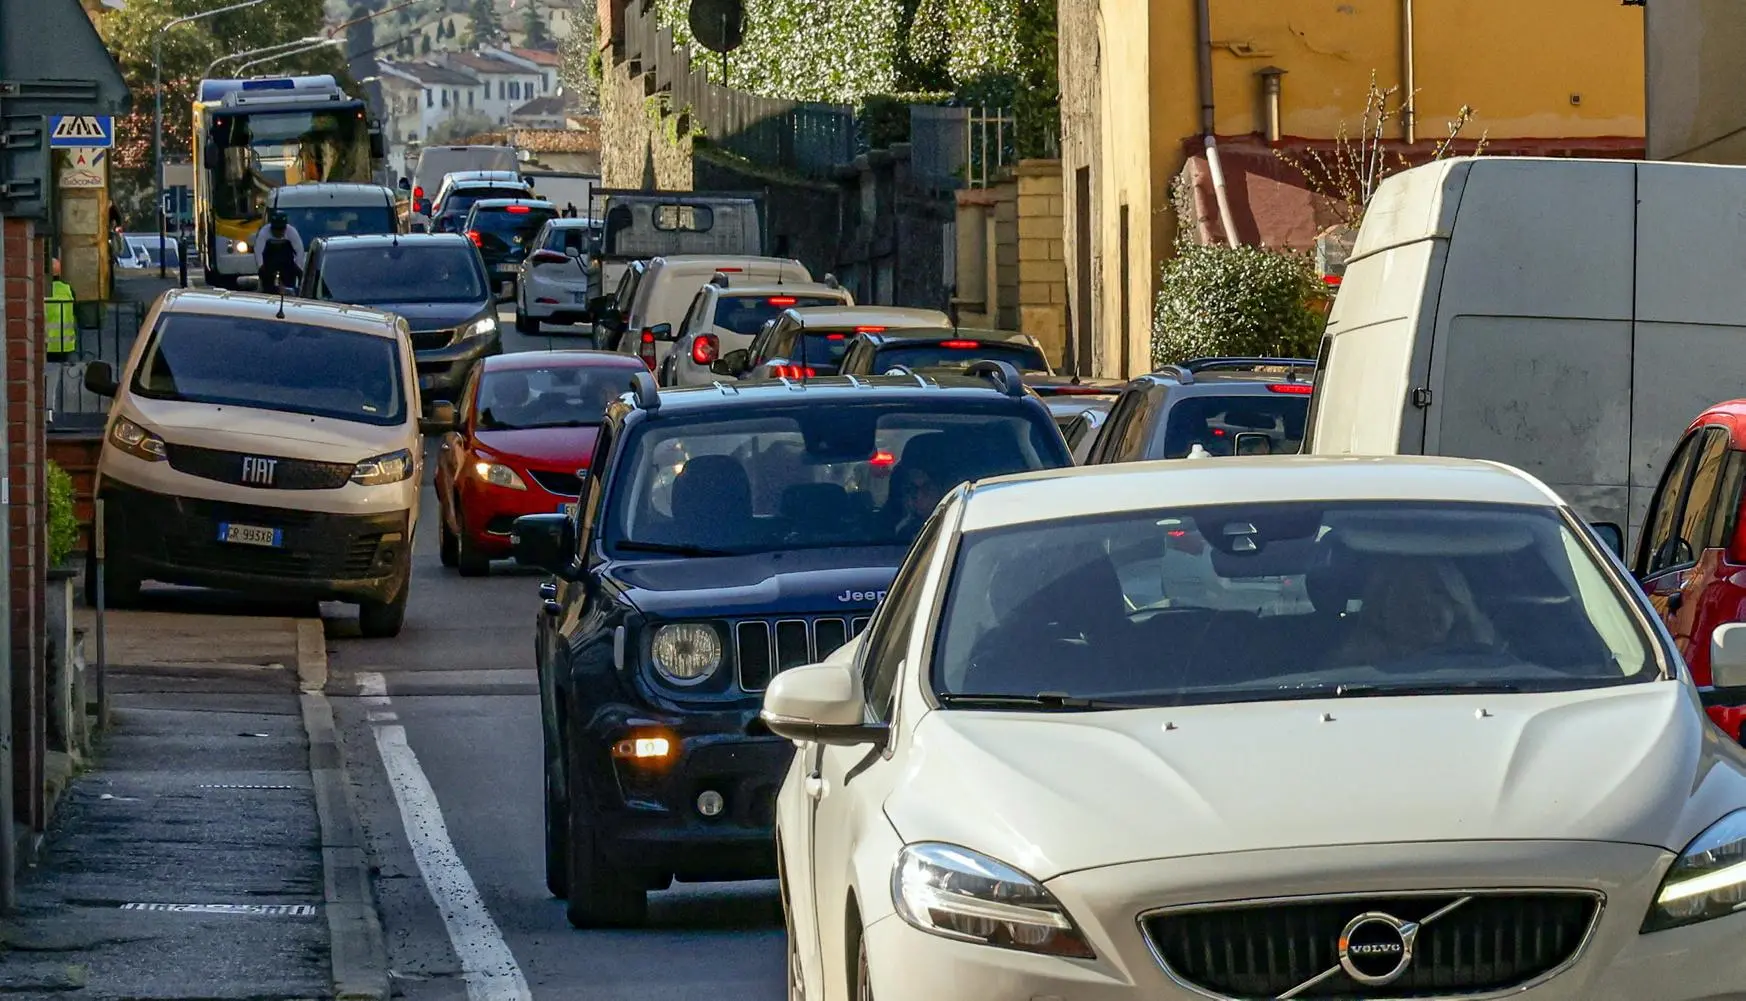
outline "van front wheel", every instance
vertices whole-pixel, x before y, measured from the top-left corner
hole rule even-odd
[[[410,573],[402,575],[395,597],[386,601],[375,600],[361,602],[359,606],[359,626],[361,634],[366,638],[393,638],[402,631],[410,589]]]

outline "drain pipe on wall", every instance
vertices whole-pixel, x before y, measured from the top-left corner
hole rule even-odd
[[[1402,68],[1404,100],[1401,111],[1403,141],[1410,146],[1416,142],[1416,88],[1414,28],[1413,24],[1414,0],[1403,0],[1402,11]]]
[[[1215,136],[1214,94],[1212,68],[1212,49],[1210,25],[1210,0],[1197,0],[1199,82],[1203,131],[1207,159],[1222,227],[1228,244],[1233,247],[1240,246],[1235,229],[1228,199],[1225,180]]]

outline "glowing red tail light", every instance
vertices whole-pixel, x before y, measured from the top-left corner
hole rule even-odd
[[[1267,385],[1269,390],[1276,393],[1298,395],[1310,395],[1313,391],[1313,385],[1305,383],[1276,383]]]
[[[797,301],[796,297],[779,296],[767,298],[768,305],[783,307],[790,307],[796,305]]]
[[[655,342],[655,336],[651,328],[643,328],[640,336],[639,355],[649,370],[653,372],[657,365]]]
[[[896,459],[895,455],[888,450],[880,449],[875,452],[873,456],[869,459],[869,464],[876,468],[888,468],[894,466]]]
[[[845,339],[847,335],[842,333],[832,333],[826,335],[826,341],[841,341]]]
[[[880,333],[885,332],[887,328],[883,326],[858,326],[854,328],[855,333],[861,334],[868,333]]]
[[[482,234],[476,230],[469,230],[467,234],[472,243],[477,247],[483,247],[483,242]]]
[[[524,205],[510,205],[506,207],[506,211],[512,214],[527,214],[530,210],[528,206]]]
[[[773,367],[772,372],[774,377],[781,378],[801,379],[815,377],[817,373],[813,368],[796,365],[778,365]]]
[[[421,186],[413,188],[413,198],[422,201],[424,198],[424,190]]]
[[[717,359],[719,350],[719,341],[717,336],[713,334],[701,334],[694,339],[691,346],[691,357],[695,364],[702,366],[709,366]]]
[[[973,340],[948,340],[941,342],[941,346],[948,349],[960,350],[965,349],[975,349],[981,347],[981,343]]]
[[[1055,395],[1112,395],[1114,390],[1102,387],[1082,385],[1068,385],[1045,387],[1038,387],[1040,391]]]

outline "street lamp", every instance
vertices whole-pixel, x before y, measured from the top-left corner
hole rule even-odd
[[[331,38],[324,38],[312,44],[271,55],[264,56],[253,59],[238,66],[233,72],[241,76],[244,70],[257,65],[305,53],[319,48],[344,44],[342,40]]]
[[[268,53],[314,43],[321,41],[324,36],[306,36],[295,40],[229,54],[219,57],[212,62],[207,69],[206,76],[210,77],[220,64],[236,59]]]
[[[161,42],[164,33],[173,27],[218,14],[253,6],[265,0],[241,0],[229,5],[171,20],[158,28],[153,37],[154,89],[154,123],[153,142],[157,205],[160,216],[159,243],[160,278],[167,277],[167,243],[166,236],[167,214],[164,210],[164,175],[162,145],[162,120],[163,106],[161,72]]]

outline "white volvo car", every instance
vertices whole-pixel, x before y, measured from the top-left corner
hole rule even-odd
[[[1706,719],[1704,704],[1739,692],[1699,692],[1645,600],[1594,536],[1546,486],[1507,466],[1456,459],[1279,457],[1105,466],[986,480],[951,492],[922,531],[866,633],[822,664],[792,668],[771,681],[762,719],[799,747],[778,799],[779,858],[789,938],[790,999],[1006,1001],[1513,997],[1578,1001],[1719,1001],[1746,996],[1746,753]],[[1717,685],[1739,685],[1746,671],[1746,624],[1717,631]]]

